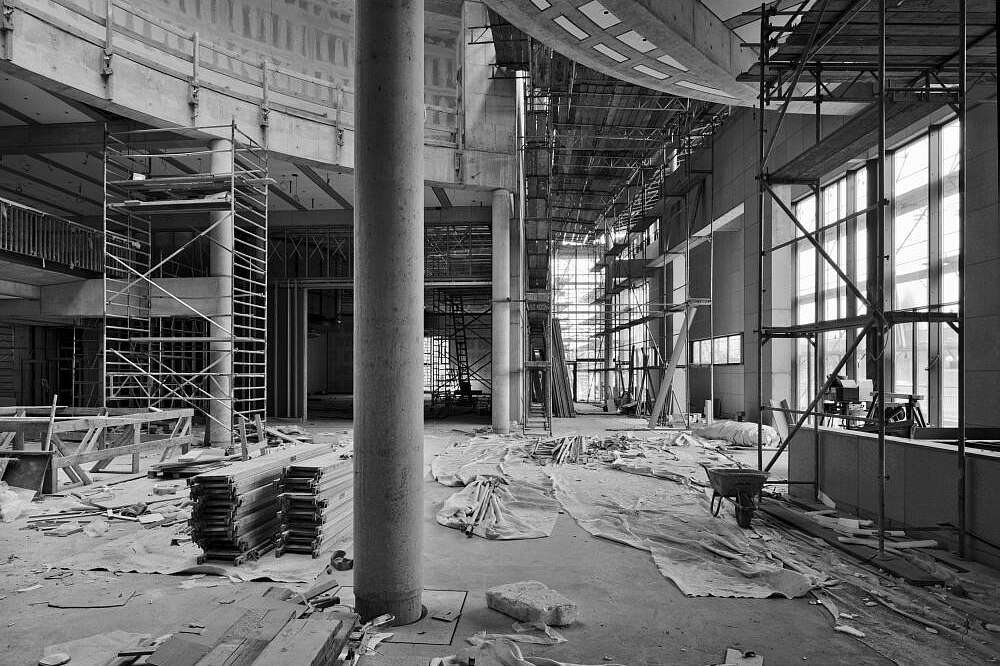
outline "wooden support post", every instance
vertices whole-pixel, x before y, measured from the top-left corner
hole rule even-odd
[[[141,424],[135,423],[130,426],[131,433],[132,444],[137,445],[141,444]],[[135,474],[139,472],[140,455],[139,452],[134,452],[131,457],[131,473]]]
[[[258,413],[254,415],[254,420],[256,428],[257,438],[257,443],[260,449],[267,446],[267,436],[262,421],[261,415]]]
[[[245,461],[250,459],[246,427],[246,419],[243,415],[239,415],[238,428],[238,432],[241,448],[241,460]]]
[[[52,439],[58,400],[58,394],[54,394],[49,417],[49,422],[42,445],[41,450],[46,451],[50,450]]]

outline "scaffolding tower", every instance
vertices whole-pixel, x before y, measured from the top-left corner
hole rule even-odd
[[[106,257],[101,385],[105,407],[194,407],[231,442],[241,421],[264,417],[266,402],[266,355],[268,192],[267,154],[264,148],[233,125],[175,131],[143,130],[107,134],[104,156],[105,192],[103,228]],[[227,136],[226,140],[205,141],[206,134]]]

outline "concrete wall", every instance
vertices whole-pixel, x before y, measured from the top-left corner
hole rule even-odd
[[[968,172],[966,265],[967,273],[966,321],[967,325],[967,371],[966,380],[968,425],[979,427],[1000,425],[1000,356],[1000,291],[995,284],[1000,271],[1000,225],[998,221],[998,181],[997,104],[984,104],[969,110],[969,168]]]
[[[957,524],[957,461],[955,447],[934,442],[922,442],[886,436],[886,516],[891,527],[931,527],[941,523]],[[877,436],[873,434],[827,428],[820,428],[820,487],[843,511],[869,518],[876,516],[878,511],[877,472]],[[968,455],[968,530],[985,539],[1000,544],[1000,508],[993,499],[993,491],[1000,483],[1000,452],[974,451]],[[790,444],[789,479],[799,481],[811,481],[814,477],[815,448],[812,431],[797,434]],[[995,565],[1000,565],[1000,552],[970,539],[972,558]],[[951,544],[956,543],[950,532],[934,532],[923,535]],[[812,498],[811,486],[791,486],[793,495]]]
[[[744,410],[750,420],[758,417],[756,348],[759,226],[757,169],[759,152],[756,112],[744,109],[736,111],[716,135],[710,146],[695,152],[690,167],[692,171],[704,170],[712,172],[705,182],[705,192],[695,215],[668,214],[676,202],[668,203],[663,235],[668,248],[686,237],[687,226],[696,231],[741,205],[744,213],[716,237],[714,291],[709,290],[710,247],[705,243],[691,251],[691,286],[690,297],[713,297],[716,335],[744,332],[743,365],[717,366],[715,373],[715,394],[721,413],[730,416]],[[815,139],[815,120],[814,116],[788,115],[778,133],[770,164],[781,165],[811,145]],[[768,289],[765,305],[765,325],[789,324],[790,266],[787,257],[775,257],[774,272],[766,276]],[[790,385],[790,346],[787,342],[769,343],[764,356],[765,396],[777,390],[786,396]],[[765,247],[788,238],[790,223],[771,201],[765,210]],[[699,412],[710,394],[710,376],[707,368],[692,368],[690,405]],[[708,310],[702,310],[695,318],[691,335],[693,339],[709,337]],[[825,116],[822,120],[822,132],[827,134],[844,124],[843,116]],[[667,189],[686,176],[683,168],[667,179]],[[794,190],[784,186],[782,195],[790,200]],[[768,112],[768,122],[773,123],[775,113]],[[694,209],[692,192],[687,208]]]

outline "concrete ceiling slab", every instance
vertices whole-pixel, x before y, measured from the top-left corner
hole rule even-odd
[[[0,258],[0,280],[35,286],[44,286],[78,281],[82,278],[75,278],[66,274]]]
[[[680,96],[733,105],[754,105],[757,89],[735,79],[757,59],[753,52],[740,46],[741,39],[707,6],[697,0],[485,0],[486,4],[517,28],[567,57],[593,69],[627,82]]]

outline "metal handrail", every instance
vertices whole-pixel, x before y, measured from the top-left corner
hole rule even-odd
[[[51,262],[67,268],[101,273],[104,266],[103,240],[101,231],[4,199],[0,197],[0,250],[38,259],[45,263]]]

